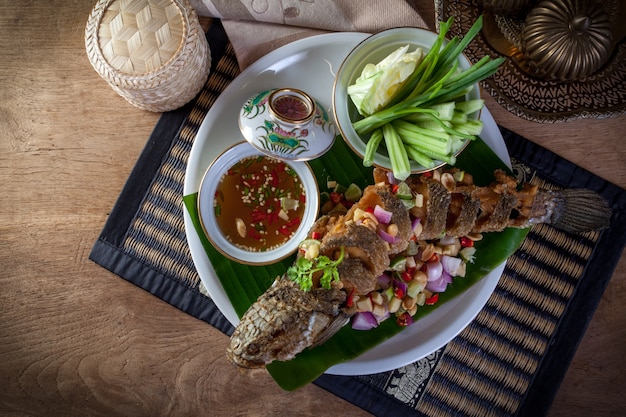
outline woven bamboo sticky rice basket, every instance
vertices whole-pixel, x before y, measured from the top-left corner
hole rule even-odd
[[[86,26],[85,39],[87,54],[92,65],[102,78],[120,95],[135,106],[148,111],[163,112],[179,108],[194,98],[206,82],[210,69],[211,57],[209,47],[196,13],[187,0],[100,0],[93,9]]]

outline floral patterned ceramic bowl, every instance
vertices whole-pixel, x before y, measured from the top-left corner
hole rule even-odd
[[[334,142],[336,131],[334,122],[321,104],[305,92],[294,88],[280,88],[267,90],[254,95],[247,100],[241,110],[239,120],[240,129],[245,139],[254,147],[265,154],[286,160],[299,161],[310,160],[320,156],[328,150]]]

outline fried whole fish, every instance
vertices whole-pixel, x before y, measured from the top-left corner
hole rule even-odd
[[[420,218],[423,226],[422,233],[416,237],[420,240],[431,240],[445,235],[455,237],[503,230],[509,227],[524,228],[543,223],[571,233],[577,233],[605,228],[609,225],[611,210],[607,203],[599,194],[587,189],[545,190],[529,183],[519,184],[516,179],[499,170],[494,171],[495,181],[488,186],[480,187],[474,185],[472,175],[463,172],[462,179],[456,180],[455,174],[461,172],[457,168],[446,171],[436,171],[434,176],[410,176],[406,181],[414,195],[422,196],[422,204],[411,207],[411,215]],[[386,171],[376,168],[374,172],[374,178],[377,182],[388,183],[388,176]]]
[[[387,173],[377,168],[374,172],[375,185],[366,187],[361,198],[346,213],[332,213],[322,216],[312,227],[308,237],[314,235],[320,240],[319,254],[340,262],[337,268],[339,279],[327,289],[319,287],[319,280],[307,292],[285,275],[276,279],[274,283],[246,312],[231,337],[226,357],[235,365],[246,368],[262,367],[274,361],[288,361],[305,349],[325,342],[345,324],[354,311],[346,302],[351,295],[366,295],[377,287],[377,278],[390,266],[390,256],[402,253],[413,239],[426,240],[448,235],[459,237],[469,234],[503,230],[508,227],[524,228],[540,223],[548,223],[569,232],[581,232],[605,228],[609,223],[611,211],[606,201],[596,193],[586,190],[549,191],[529,184],[521,184],[501,171],[495,171],[495,181],[487,187],[474,186],[471,175],[455,176],[456,171],[444,172],[438,171],[432,176],[411,176],[406,181],[417,204],[409,208],[394,192],[394,185],[389,183]],[[371,214],[371,208],[377,205],[391,214],[391,223],[395,240],[381,238],[379,222]],[[411,217],[421,219],[422,229],[416,238]]]

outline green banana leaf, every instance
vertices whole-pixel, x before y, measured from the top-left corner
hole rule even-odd
[[[387,320],[378,327],[368,331],[355,331],[346,325],[325,344],[304,351],[291,361],[271,363],[267,368],[274,379],[284,390],[294,390],[314,380],[332,366],[355,358],[403,330],[394,320]],[[283,274],[293,261],[294,257],[266,266],[248,266],[231,261],[220,254],[210,243],[203,233],[197,210],[197,193],[184,196],[184,202],[207,254],[224,289],[237,314],[241,317],[252,303],[271,285],[275,278]],[[528,229],[507,229],[501,232],[484,234],[484,238],[476,244],[476,258],[474,263],[468,264],[466,278],[455,279],[445,292],[440,294],[438,303],[420,308],[413,319],[417,320],[465,291],[508,258],[519,246],[528,233]],[[309,162],[319,184],[326,184],[328,178],[345,185],[355,183],[362,187],[372,183],[372,169],[363,167],[361,159],[339,137],[330,151],[318,159]],[[456,166],[472,174],[477,185],[487,185],[493,181],[493,171],[498,168],[508,170],[506,166],[480,138],[472,142],[458,158]]]

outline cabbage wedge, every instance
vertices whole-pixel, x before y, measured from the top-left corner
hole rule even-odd
[[[393,99],[397,91],[401,89],[423,59],[425,55],[424,51],[418,47],[412,52],[408,52],[409,44],[397,49],[377,64],[369,63],[364,67],[361,74],[347,90],[349,96],[359,112],[363,116],[368,116],[386,107]]]

